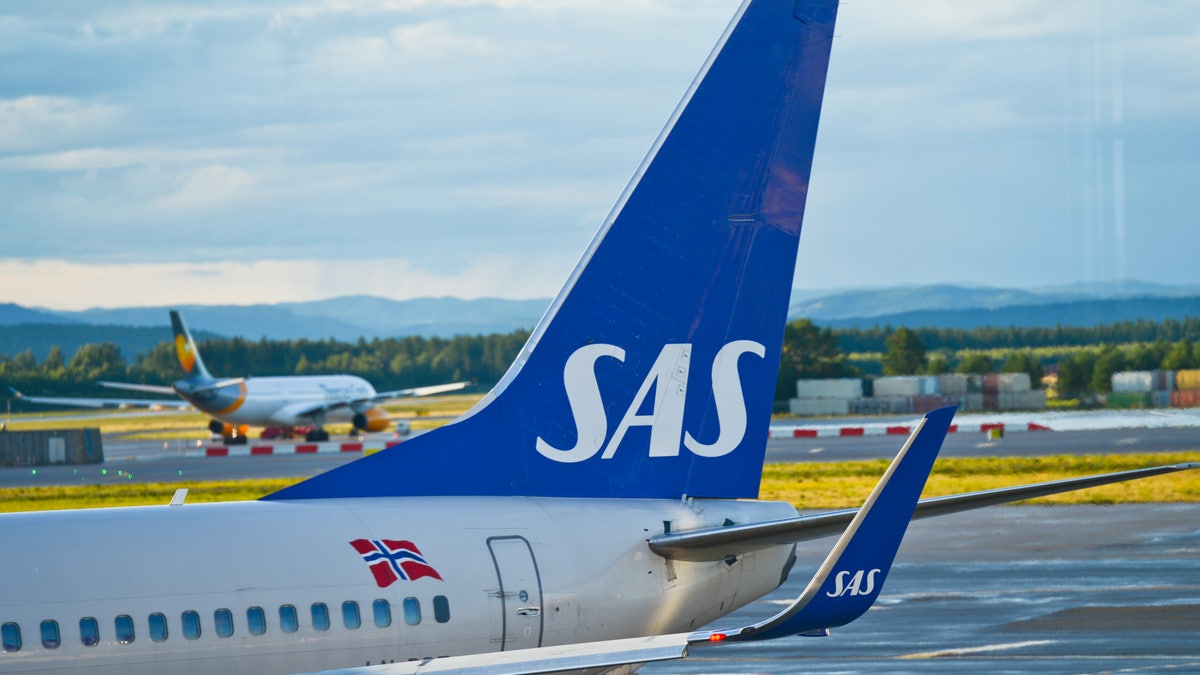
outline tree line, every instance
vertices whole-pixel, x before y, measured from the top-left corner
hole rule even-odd
[[[207,339],[197,345],[206,367],[216,377],[327,374],[345,373],[363,376],[380,391],[470,379],[487,386],[499,380],[528,337],[528,331],[514,331],[509,333],[448,338],[403,337],[346,343],[333,340],[247,340],[243,338]],[[173,342],[162,342],[146,353],[138,353],[130,364],[113,343],[87,344],[79,348],[69,362],[60,348],[52,347],[46,359],[39,363],[31,349],[12,356],[0,355],[0,381],[25,393],[49,396],[100,396],[96,381],[117,381],[166,385],[182,377]]]
[[[1089,328],[1064,327],[955,330],[894,328],[830,329],[803,318],[786,324],[775,398],[782,401],[794,396],[796,379],[852,377],[868,372],[892,375],[946,373],[1027,372],[1036,384],[1047,370],[1057,370],[1060,393],[1108,391],[1112,371],[1200,368],[1200,320],[1191,318],[1160,322],[1136,321]],[[367,378],[379,391],[471,379],[485,389],[499,380],[530,334],[521,330],[508,333],[444,338],[407,337],[346,342],[331,340],[247,340],[243,338],[209,338],[198,345],[208,369],[218,377],[349,373]],[[85,344],[68,360],[62,349],[52,346],[46,359],[39,362],[31,349],[12,356],[0,354],[0,381],[30,394],[50,396],[99,396],[98,380],[167,384],[182,376],[172,342],[163,342],[128,362],[113,343]]]

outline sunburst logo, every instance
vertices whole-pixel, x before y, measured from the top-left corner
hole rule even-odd
[[[178,334],[175,338],[175,346],[178,359],[186,374],[190,374],[195,364],[195,356],[192,350],[191,345],[185,336]]]

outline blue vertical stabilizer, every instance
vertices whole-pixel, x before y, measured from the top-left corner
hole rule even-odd
[[[687,95],[555,301],[500,384],[460,421],[266,497],[272,499],[406,495],[530,495],[576,497],[753,497],[757,495],[837,6],[834,1],[752,0],[743,5]]]

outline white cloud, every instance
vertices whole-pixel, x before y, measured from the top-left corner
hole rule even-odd
[[[145,164],[160,165],[195,164],[226,160],[247,154],[247,149],[234,149],[212,148],[193,150],[176,150],[161,148],[84,148],[58,152],[15,156],[0,158],[0,170],[61,172],[106,170],[124,168]]]
[[[270,260],[180,263],[83,264],[62,260],[28,260],[0,259],[0,286],[9,289],[5,300],[23,305],[66,310],[139,305],[196,304],[248,304],[299,301],[363,293],[395,299],[447,295],[461,297],[539,298],[552,296],[569,273],[574,260],[550,260],[536,252],[520,256],[480,255],[472,264],[457,270],[429,270],[401,256],[335,260],[329,259]],[[189,242],[181,232],[176,246],[185,254]]]
[[[167,212],[186,212],[190,214],[223,207],[229,204],[249,197],[256,182],[252,174],[243,169],[222,165],[213,165],[199,168],[188,172],[183,176],[181,185],[173,192],[157,200],[156,207]]]
[[[124,118],[125,110],[120,106],[98,103],[89,103],[66,97],[44,96],[28,96],[14,99],[0,100],[0,152],[22,152],[58,147],[102,132],[118,124]]]

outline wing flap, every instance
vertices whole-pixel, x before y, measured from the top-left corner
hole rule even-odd
[[[533,675],[591,669],[615,668],[619,666],[677,659],[687,656],[688,634],[670,634],[659,636],[652,636],[463,656],[447,657],[401,663],[321,671],[320,675]]]

